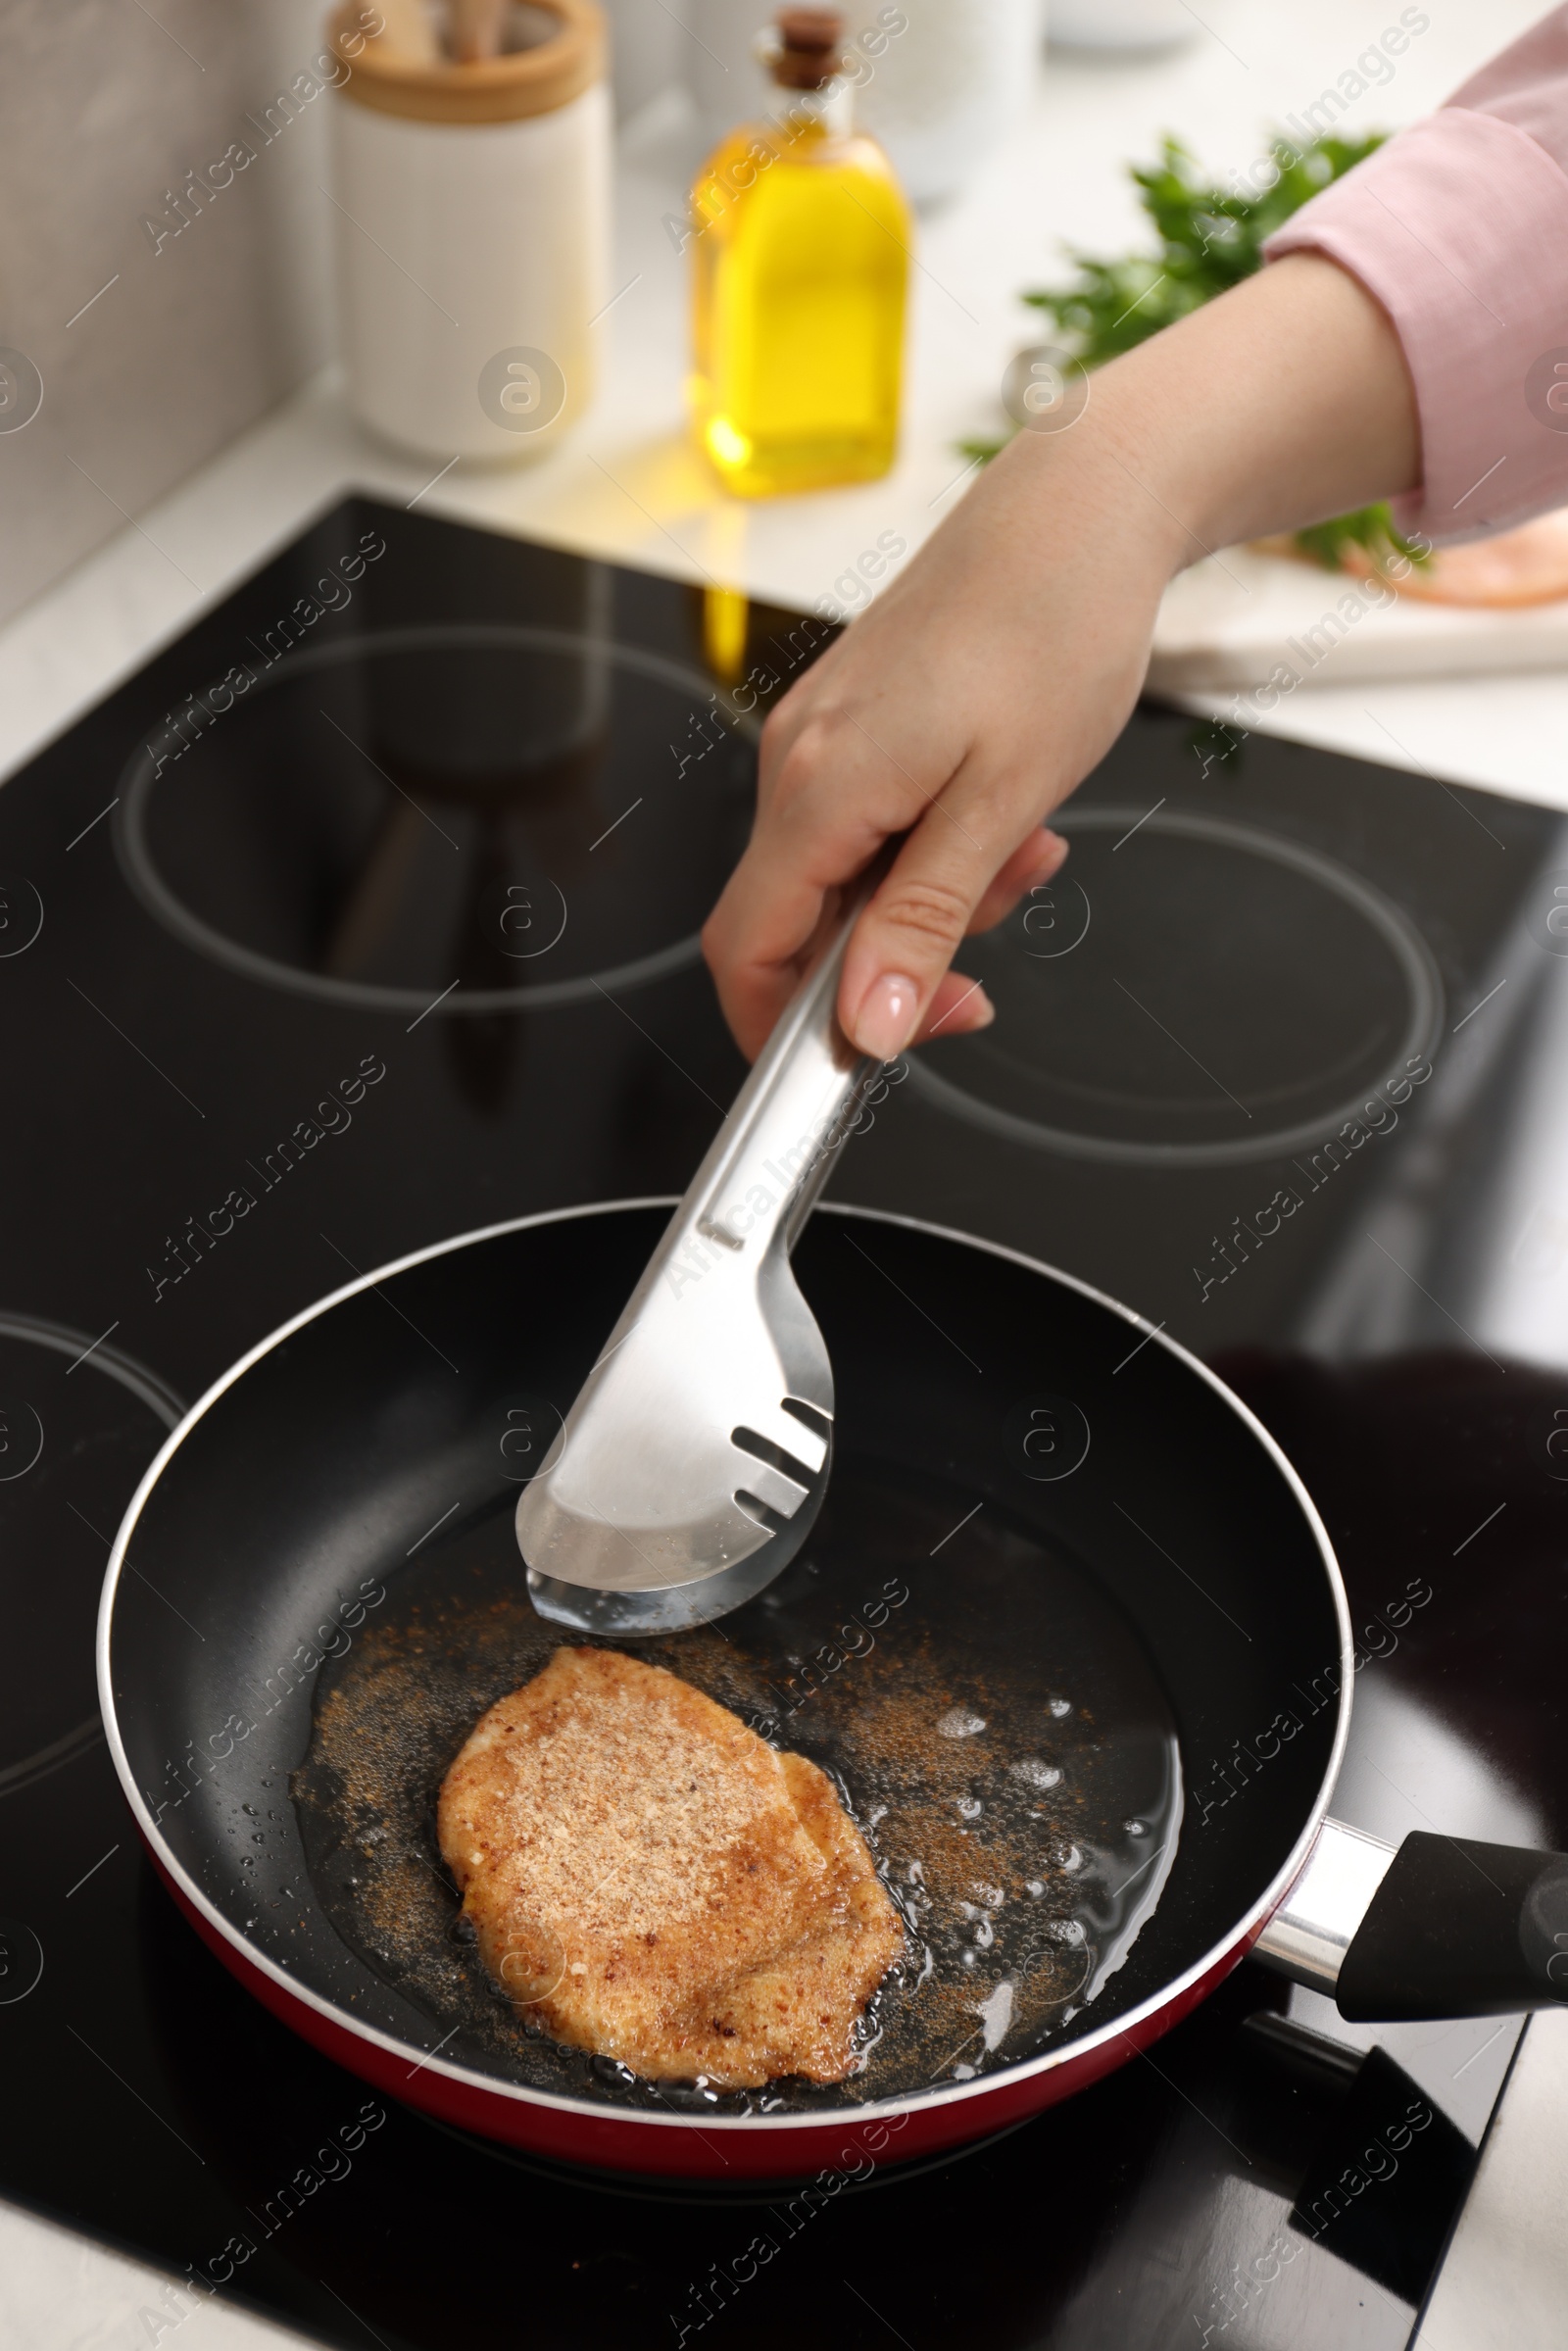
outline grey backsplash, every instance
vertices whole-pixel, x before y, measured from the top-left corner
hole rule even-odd
[[[324,0],[0,0],[0,344],[24,352],[43,377],[42,408],[24,429],[0,433],[0,619],[31,598],[281,399],[321,363],[330,344],[326,288],[325,118],[331,92],[300,103],[292,119],[274,102],[323,50]],[[157,251],[143,220],[169,217],[166,197],[242,139],[255,158]]]

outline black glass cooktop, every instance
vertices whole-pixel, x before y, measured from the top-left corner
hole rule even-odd
[[[176,1914],[139,1848],[97,1729],[90,1639],[104,1558],[131,1490],[183,1404],[282,1318],[349,1276],[451,1232],[575,1201],[680,1190],[742,1074],[699,961],[699,926],[745,835],[760,718],[828,634],[798,616],[356,500],[334,512],[11,781],[0,796],[0,989],[7,1058],[0,1345],[0,2190],[341,2344],[412,2351],[521,2331],[539,2348],[675,2344],[1137,2347],[1218,2340],[1380,2351],[1405,2342],[1516,2034],[1515,2023],[1360,2031],[1248,1966],[1154,2053],[1070,2104],[964,2157],[764,2201],[569,2175],[437,2129],[316,2055],[237,1987]],[[1215,1363],[1282,1438],[1323,1509],[1347,1571],[1362,1660],[1341,1815],[1390,1839],[1438,1818],[1453,1834],[1568,1843],[1568,1779],[1557,1711],[1568,1654],[1561,1563],[1568,1491],[1568,824],[1544,811],[1144,709],[1063,815],[1069,864],[963,959],[999,1004],[992,1031],[922,1053],[840,1163],[838,1194],[1021,1247],[1107,1289]],[[1324,2229],[1308,2214],[1385,2103],[1413,2082],[1436,2111],[1423,2155]],[[1199,1793],[1226,1759],[1186,1758]]]

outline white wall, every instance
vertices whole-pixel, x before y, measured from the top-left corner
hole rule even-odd
[[[23,350],[43,376],[43,405],[25,429],[0,433],[0,617],[25,602],[284,396],[320,363],[328,347],[323,130],[329,93],[309,102],[271,142],[245,116],[262,111],[322,50],[320,0],[0,0],[0,344]],[[156,253],[141,219],[164,213],[164,193],[243,137],[256,155],[230,186]]]

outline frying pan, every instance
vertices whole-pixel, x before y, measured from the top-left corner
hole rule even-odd
[[[1506,2013],[1563,1998],[1568,1968],[1568,1860],[1416,1835],[1397,1853],[1325,1818],[1347,1737],[1353,1661],[1345,1592],[1326,1534],[1300,1482],[1259,1422],[1200,1362],[1111,1299],[1016,1252],[906,1220],[828,1206],[808,1227],[793,1261],[831,1349],[839,1397],[834,1483],[811,1542],[771,1592],[717,1624],[643,1648],[833,1774],[906,1921],[906,1954],[868,2017],[862,2067],[839,2086],[775,2083],[766,2095],[636,2082],[610,2062],[561,2050],[484,1983],[430,1832],[434,1790],[480,1711],[542,1665],[561,1636],[532,1616],[511,1529],[514,1507],[663,1227],[669,1202],[632,1201],[517,1220],[447,1241],[353,1282],[269,1337],[201,1398],[152,1463],[118,1533],[101,1604],[98,1672],[109,1743],[139,1831],[177,1903],[230,1971],[306,2039],[395,2097],[498,2141],[621,2173],[775,2181],[928,2155],[1014,2125],[1149,2048],[1252,1949],[1362,2019]]]

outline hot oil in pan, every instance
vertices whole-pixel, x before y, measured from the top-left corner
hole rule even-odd
[[[440,2022],[451,2055],[534,2086],[624,2102],[795,2111],[893,2095],[996,2068],[1059,2038],[1120,1964],[1173,1863],[1183,1799],[1174,1721],[1155,1675],[1131,1627],[1086,1570],[986,1507],[959,1526],[970,1500],[957,1490],[846,1462],[802,1558],[758,1601],[713,1627],[635,1646],[635,1653],[688,1680],[784,1748],[804,1752],[831,1774],[906,1923],[906,1951],[865,2019],[862,2068],[837,2089],[787,2082],[747,2097],[636,2082],[623,2067],[558,2047],[490,1984],[459,1923],[459,1901],[436,1847],[433,1807],[442,1777],[484,1710],[540,1670],[562,1640],[528,1604],[507,1508],[397,1576],[384,1619],[322,1676],[310,1750],[292,1785],[314,1886],[340,1935],[374,1971]]]

